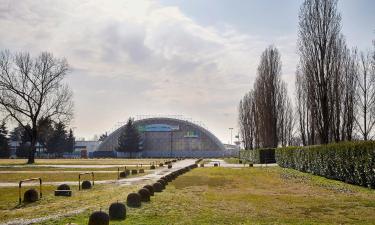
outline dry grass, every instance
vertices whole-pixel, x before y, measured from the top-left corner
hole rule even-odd
[[[168,185],[165,191],[154,196],[149,204],[143,204],[142,208],[128,210],[128,218],[124,221],[111,222],[111,224],[224,224],[372,224],[375,220],[375,191],[315,176],[277,167],[273,168],[248,168],[232,169],[220,168],[198,168],[180,177]],[[86,224],[90,210],[76,216],[54,221],[49,221],[42,224],[65,224],[70,221],[80,224]]]
[[[32,165],[130,165],[139,164],[150,165],[150,163],[163,162],[167,160],[168,159],[114,159],[110,159],[104,158],[106,159],[36,159],[34,164]],[[25,159],[0,159],[0,165],[26,165],[27,160]]]

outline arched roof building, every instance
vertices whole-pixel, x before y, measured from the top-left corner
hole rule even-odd
[[[138,156],[147,157],[221,157],[227,155],[225,147],[219,139],[206,129],[196,124],[189,121],[172,118],[148,118],[134,121],[135,126],[137,127],[141,135],[141,150]],[[109,135],[98,147],[97,151],[115,151],[118,145],[118,138],[126,126],[122,126]]]

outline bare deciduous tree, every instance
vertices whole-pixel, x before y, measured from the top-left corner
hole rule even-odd
[[[301,7],[299,18],[299,49],[301,65],[304,74],[307,78],[307,82],[311,84],[313,88],[310,91],[312,103],[316,111],[316,115],[315,122],[317,126],[320,140],[321,143],[328,143],[330,138],[330,125],[332,121],[332,115],[330,112],[330,91],[332,78],[334,75],[334,69],[331,64],[338,58],[334,47],[339,39],[340,35],[340,24],[341,18],[337,11],[337,0],[306,0]]]
[[[291,143],[294,129],[294,122],[292,106],[289,98],[287,94],[286,84],[280,79],[281,67],[280,55],[276,47],[270,46],[262,54],[260,63],[258,67],[258,75],[253,89],[241,100],[239,108],[239,120],[242,137],[244,142],[245,148],[249,149],[263,147],[277,147],[279,143],[284,146]]]
[[[368,54],[362,53],[361,52],[358,65],[359,70],[357,78],[358,85],[358,89],[356,97],[357,109],[358,116],[355,119],[359,133],[365,141],[371,139],[373,135],[372,130],[374,129],[375,121],[375,78],[373,61],[372,57],[369,52]]]
[[[30,124],[31,130],[27,128],[31,141],[31,150],[28,157],[28,163],[34,163],[34,159],[36,150],[36,144],[38,133],[38,122],[40,118],[47,118],[53,120],[69,120],[72,115],[72,93],[68,87],[61,82],[68,71],[68,65],[65,59],[59,59],[54,57],[49,53],[41,53],[37,58],[32,58],[29,53],[19,53],[13,54],[8,51],[2,51],[0,54],[0,106],[1,110],[25,128]]]

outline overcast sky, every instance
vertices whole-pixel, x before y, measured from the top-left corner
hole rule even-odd
[[[112,129],[116,124],[136,115],[182,115],[202,122],[226,144],[230,138],[229,127],[234,127],[237,133],[237,108],[239,100],[252,86],[261,52],[270,44],[274,44],[281,51],[282,67],[282,78],[288,83],[289,93],[293,97],[295,69],[298,58],[296,52],[296,45],[298,26],[298,12],[302,1],[293,0],[191,0],[187,1],[177,0],[146,1],[140,0],[102,0],[53,1],[39,0],[0,0],[0,49],[8,49],[12,51],[27,51],[35,55],[42,51],[48,51],[59,57],[65,57],[72,68],[66,80],[74,91],[75,116],[71,124],[77,136],[89,139]],[[338,5],[342,16],[342,30],[350,47],[357,47],[361,50],[371,49],[371,42],[375,37],[375,0],[341,0]]]

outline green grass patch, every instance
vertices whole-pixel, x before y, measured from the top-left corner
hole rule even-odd
[[[63,173],[65,172],[58,173],[56,170],[56,173],[37,173],[39,172],[31,173],[0,173],[0,182],[18,182],[21,180],[32,178],[38,178],[38,177],[42,178],[43,182],[52,182],[73,181],[77,181],[78,183],[78,179],[79,173]],[[103,173],[95,173],[94,171],[95,180],[99,181],[100,180],[116,180],[118,177],[118,173],[114,171],[113,172]],[[89,174],[81,176],[81,180],[91,180],[91,174]],[[146,172],[141,174],[131,175],[129,177],[143,176],[149,172]]]
[[[232,157],[230,158],[224,158],[224,161],[227,163],[234,164],[238,164],[239,163],[239,159],[237,158]]]
[[[123,221],[111,222],[111,224],[150,224],[154,225],[161,224],[372,224],[375,219],[375,190],[368,189],[339,182],[289,169],[283,169],[279,167],[259,168],[242,168],[234,169],[217,167],[219,168],[201,168],[195,169],[171,182],[163,192],[155,194],[150,203],[144,204],[138,209],[128,208],[128,218]],[[64,224],[71,222],[87,225],[88,217],[91,211],[89,210],[78,215],[57,220],[48,221],[41,224]],[[102,210],[108,210],[106,205]]]

